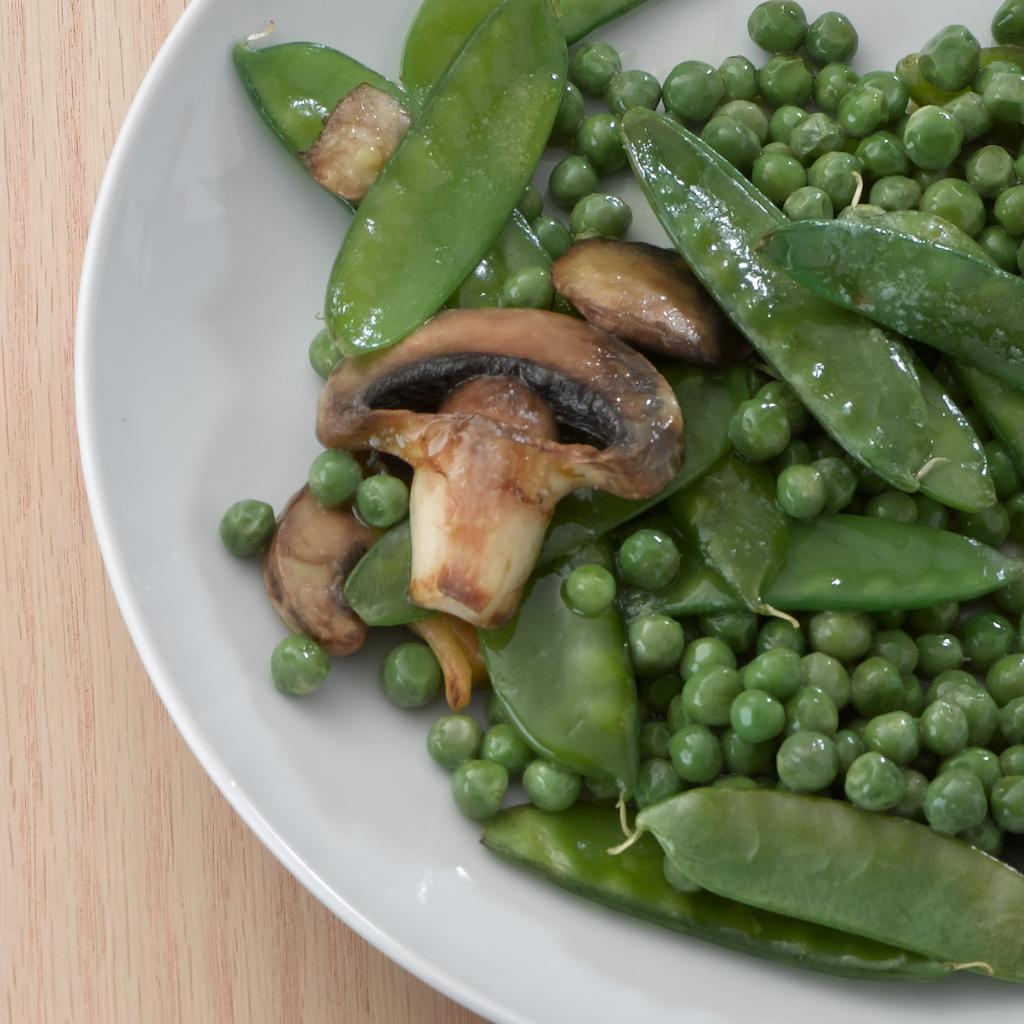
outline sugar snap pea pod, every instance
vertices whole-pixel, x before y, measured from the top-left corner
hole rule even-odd
[[[482,23],[444,75],[360,205],[331,272],[324,306],[328,329],[346,354],[363,354],[395,343],[437,311],[488,250],[519,200],[543,150],[560,103],[567,60],[566,50],[550,0],[505,0]]]
[[[731,454],[695,483],[669,502],[673,517],[686,538],[700,551],[707,563],[721,575],[740,598],[747,609],[762,614],[776,614],[778,610],[767,605],[763,597],[765,586],[782,564],[788,544],[787,519],[776,504],[774,479],[766,468],[752,465]]]
[[[961,511],[975,512],[995,504],[996,496],[982,445],[965,416],[932,373],[916,358],[914,364],[929,415],[929,426],[933,437],[932,463],[920,477],[920,490],[928,497]]]
[[[876,221],[801,222],[778,228],[768,237],[766,254],[786,269],[797,281],[848,310],[855,310],[881,324],[991,373],[1015,389],[1024,389],[1024,322],[1019,313],[1024,307],[1024,280],[981,260],[882,226]]]
[[[595,616],[581,616],[572,611],[563,598],[562,587],[574,564],[595,559],[611,562],[607,545],[595,547],[539,572],[528,585],[516,616],[504,627],[479,631],[481,648],[493,688],[513,722],[538,753],[582,775],[616,784],[627,795],[633,791],[638,765],[638,704],[623,622],[615,606]]]
[[[662,849],[651,836],[645,836],[618,856],[606,851],[622,840],[617,812],[608,808],[579,804],[557,814],[523,806],[507,809],[484,823],[482,841],[487,848],[505,858],[530,869],[578,895],[618,911],[735,950],[821,972],[854,978],[885,980],[935,980],[948,974],[949,967],[934,960],[832,929],[750,907],[705,891],[686,894],[676,892],[664,878]]]
[[[943,836],[916,822],[864,811],[838,800],[765,790],[730,791],[703,787],[647,808],[637,817],[637,829],[654,833],[674,864],[697,884],[728,898],[907,949],[955,967],[977,970],[1008,980],[1024,982],[1024,944],[1020,940],[1020,923],[1024,916],[1024,877],[1006,864],[957,839]]]
[[[501,0],[424,0],[415,16],[404,44],[401,62],[401,79],[410,90],[422,94],[429,91],[440,78],[468,38],[481,22],[498,4]],[[645,0],[561,0],[558,11],[559,26],[568,43],[573,43],[600,26],[641,4]]]
[[[955,374],[995,436],[1003,443],[1019,473],[1024,473],[1024,393],[1012,389],[990,374],[965,364],[955,364]]]
[[[654,497],[645,501],[632,501],[594,490],[574,492],[562,500],[557,507],[539,557],[540,566],[563,556],[586,542],[601,536],[653,507],[698,479],[729,450],[728,424],[737,407],[750,395],[746,368],[738,365],[714,374],[697,367],[674,363],[661,366],[661,371],[673,389],[683,413],[686,453],[683,465],[673,480]]]
[[[917,473],[927,460],[930,447],[923,397],[904,344],[861,318],[836,309],[794,282],[762,257],[758,249],[764,235],[786,220],[780,212],[727,162],[696,137],[660,114],[637,109],[625,114],[622,129],[627,151],[644,193],[673,242],[718,303],[758,351],[787,381],[820,424],[851,454],[896,487],[912,492],[918,488]]]
[[[978,598],[1024,576],[1024,560],[1009,557],[974,540],[955,533],[864,516],[835,514],[789,525],[789,548],[780,569],[766,587],[764,599],[775,608],[790,612],[834,610],[877,612],[927,607],[951,601],[961,602]],[[696,558],[685,564],[677,579],[661,592],[644,594],[628,590],[620,594],[620,605],[629,620],[641,614],[663,613],[674,617],[742,610],[745,604],[718,573]]]
[[[413,604],[408,599],[407,590],[411,572],[410,524],[406,520],[383,535],[360,560],[348,576],[344,588],[345,599],[360,618],[369,626],[394,626],[406,624],[426,617],[432,613]]]

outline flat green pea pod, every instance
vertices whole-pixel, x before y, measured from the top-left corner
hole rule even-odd
[[[622,129],[627,151],[644,193],[674,244],[718,303],[825,429],[852,455],[894,486],[909,491],[918,490],[917,476],[930,451],[926,412],[918,381],[901,342],[857,316],[838,310],[791,280],[763,258],[758,249],[764,236],[785,221],[784,215],[729,164],[695,136],[658,113],[636,109],[625,114]]]
[[[570,609],[563,596],[563,584],[576,565],[595,560],[612,564],[607,546],[598,546],[539,572],[528,585],[518,612],[509,623],[496,629],[477,631],[492,686],[508,716],[535,750],[545,757],[587,777],[615,784],[627,797],[634,788],[638,766],[638,703],[623,621],[616,606],[592,616],[581,616]]]
[[[550,0],[506,0],[482,23],[448,69],[359,206],[331,272],[324,306],[328,329],[346,355],[362,354],[394,344],[436,312],[489,249],[519,200],[540,158],[560,103],[568,56]]]
[[[410,90],[420,94],[426,94],[441,77],[467,40],[487,15],[499,4],[501,0],[424,0],[415,16],[404,44],[401,62],[401,79]],[[566,41],[573,43],[602,25],[641,4],[645,0],[561,0],[558,11],[558,22]]]
[[[673,518],[685,537],[700,551],[708,565],[720,573],[748,610],[763,614],[782,614],[767,604],[763,596],[764,588],[782,564],[788,544],[788,530],[786,518],[775,502],[775,479],[767,469],[749,464],[731,454],[697,482],[670,501]]]
[[[748,375],[744,366],[737,365],[719,372],[672,362],[659,367],[677,397],[683,414],[686,451],[685,460],[679,472],[657,495],[645,501],[632,501],[595,490],[578,491],[569,495],[558,504],[537,563],[543,565],[635,518],[697,480],[730,449],[728,434],[729,421],[740,404],[749,397]]]
[[[1024,473],[1024,393],[1012,389],[990,374],[965,364],[957,364],[954,368],[955,375],[981,413],[992,432],[1004,445],[1019,473]]]
[[[936,105],[940,106],[969,89],[953,92],[941,89],[928,82],[921,73],[918,54],[912,52],[897,63],[896,72],[905,86],[910,97],[918,106]],[[982,48],[979,58],[980,67],[984,68],[997,61],[1015,63],[1024,68],[1024,47],[1012,45],[1005,45]]]
[[[786,612],[852,610],[876,613],[930,607],[941,603],[971,601],[1024,577],[1024,560],[1011,558],[975,540],[947,531],[864,516],[833,514],[790,524],[788,551],[780,569],[765,588],[765,601]],[[655,594],[623,591],[619,602],[628,619],[655,612],[677,617],[743,610],[744,602],[706,562],[690,559],[670,586]]]
[[[361,620],[369,626],[395,626],[417,621],[430,615],[431,611],[416,606],[409,601],[407,593],[411,572],[411,547],[409,522],[407,520],[385,533],[360,560],[349,574],[344,585],[345,599]]]
[[[1024,307],[1024,280],[974,257],[884,226],[880,217],[870,221],[800,222],[776,229],[768,238],[765,252],[804,286],[846,309],[855,310],[889,328],[989,372],[1013,388],[1024,389],[1024,321],[1019,314]]]
[[[760,910],[707,892],[679,893],[664,879],[662,847],[648,835],[617,856],[606,851],[622,840],[616,811],[592,805],[578,804],[564,811],[551,814],[525,805],[505,810],[483,823],[482,843],[490,850],[545,877],[564,888],[610,908],[731,949],[820,972],[853,978],[885,980],[935,980],[948,974],[949,968],[935,960],[831,929]]]
[[[1012,981],[1024,982],[1024,945],[1020,940],[1020,922],[1024,917],[1024,877],[1008,865],[954,838],[943,836],[916,822],[864,811],[839,800],[766,790],[731,790],[698,788],[653,806],[637,815],[637,830],[653,833],[677,868],[694,882],[727,898],[913,951],[955,969],[969,969]]]

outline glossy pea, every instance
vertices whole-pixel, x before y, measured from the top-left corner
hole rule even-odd
[[[383,529],[394,525],[406,518],[409,507],[409,493],[407,485],[398,477],[382,473],[365,478],[358,485],[355,495],[355,504],[361,518],[370,526]]]
[[[669,745],[671,762],[676,772],[683,781],[695,784],[707,784],[720,773],[722,766],[722,755],[717,737],[705,725],[696,723],[684,726],[672,736]]]
[[[802,105],[807,102],[813,92],[813,75],[802,57],[787,54],[774,56],[758,71],[758,83],[761,94],[770,106],[777,107],[788,105]]]
[[[897,710],[872,718],[865,727],[863,739],[868,749],[876,751],[902,767],[911,764],[917,757],[920,750],[920,736],[917,722],[913,716],[905,711]]]
[[[308,356],[310,364],[317,375],[326,380],[343,358],[344,354],[326,328],[319,331],[310,342]]]
[[[1004,190],[1017,182],[1014,159],[1004,147],[996,145],[988,145],[975,150],[968,158],[965,165],[965,179],[980,196],[987,199],[994,199]]]
[[[1017,185],[1003,191],[995,201],[994,210],[994,215],[997,221],[1012,237],[1020,239],[1024,236],[1024,185]]]
[[[638,808],[642,809],[676,794],[683,788],[683,783],[670,760],[661,757],[647,759],[641,762],[636,786],[635,799]]]
[[[992,126],[993,121],[981,95],[975,92],[968,92],[949,100],[942,108],[955,119],[961,128],[965,143],[973,142],[988,133]]]
[[[834,512],[841,511],[850,503],[856,490],[857,480],[853,470],[845,460],[832,456],[818,459],[811,465],[824,478],[827,495],[825,511]]]
[[[613,77],[622,70],[620,57],[616,49],[606,42],[590,42],[579,47],[574,53],[569,62],[568,71],[569,79],[588,95],[602,97]]]
[[[873,630],[873,625],[869,616],[858,612],[837,612],[819,612],[810,619],[808,629],[809,639],[813,649],[832,656],[843,662],[857,660],[869,651]]]
[[[845,139],[841,127],[825,113],[814,113],[802,120],[793,127],[788,140],[788,144],[794,156],[806,165],[810,165],[821,156],[827,153],[841,150]]]
[[[577,129],[584,116],[585,105],[582,94],[578,86],[570,81],[565,81],[560,105],[551,132],[551,139],[555,142],[566,142],[573,139]]]
[[[844,781],[844,791],[848,800],[857,807],[870,811],[883,811],[893,809],[903,800],[906,790],[906,779],[899,765],[875,751],[867,751],[856,759],[848,768]]]
[[[945,671],[959,668],[964,659],[963,651],[959,640],[955,635],[946,633],[927,633],[917,637],[916,644],[919,655],[918,667],[923,675],[928,677],[936,676]]]
[[[1007,539],[1020,543],[1024,542],[1024,493],[1020,493],[1008,499],[1006,506],[1010,527]]]
[[[938,675],[928,693],[928,700],[947,701],[956,705],[963,711],[968,724],[968,744],[972,746],[986,746],[997,730],[999,710],[994,700],[974,677],[965,672],[954,670]]]
[[[676,65],[669,73],[662,86],[662,94],[666,110],[676,114],[685,121],[692,122],[702,121],[708,118],[724,99],[726,90],[724,79],[718,70],[703,61],[689,60]]]
[[[593,237],[622,238],[627,233],[632,222],[632,210],[619,196],[603,193],[594,193],[581,198],[573,208],[570,217],[570,228],[576,239],[584,239]]]
[[[985,90],[993,78],[997,75],[1005,73],[1017,74],[1021,71],[1021,64],[1002,60],[996,60],[980,68],[972,86],[973,93],[983,96]]]
[[[983,100],[994,121],[1001,123],[1020,125],[1024,118],[1024,73],[1003,73],[995,76],[989,81],[982,95]]]
[[[922,193],[921,186],[911,178],[900,175],[889,175],[876,181],[872,186],[869,195],[869,200],[871,204],[879,206],[887,211],[906,210],[915,209],[919,204]]]
[[[904,690],[902,678],[896,667],[885,659],[877,656],[869,658],[857,665],[851,675],[851,689],[853,706],[861,716],[871,718],[901,708]]]
[[[780,701],[788,701],[800,688],[804,683],[800,656],[796,651],[786,648],[774,648],[756,656],[742,669],[742,683],[745,689],[764,691]]]
[[[977,826],[984,821],[988,808],[985,792],[981,782],[974,774],[963,770],[951,770],[941,774],[930,783],[925,793],[924,806],[925,816],[930,826],[936,831],[953,835]]]
[[[808,28],[804,46],[810,59],[819,64],[826,65],[831,62],[846,62],[852,59],[858,50],[859,38],[856,29],[847,17],[837,12],[827,12],[815,19]]]
[[[831,219],[834,214],[834,207],[831,200],[823,190],[810,186],[806,186],[796,190],[785,200],[783,211],[790,220],[810,220]]]
[[[613,76],[608,85],[604,94],[604,99],[613,114],[620,115],[631,109],[639,107],[655,110],[661,98],[661,85],[653,75],[641,70],[620,71]]]
[[[936,106],[924,106],[910,114],[903,137],[905,149],[912,163],[925,170],[938,170],[948,167],[959,154],[963,141],[963,130],[958,122],[948,111]]]
[[[483,735],[480,746],[480,758],[502,765],[510,774],[517,774],[523,771],[534,757],[533,752],[525,742],[517,729],[508,722],[491,726]]]
[[[848,65],[841,63],[830,63],[819,70],[815,78],[814,87],[814,96],[816,104],[826,113],[835,115],[841,101],[859,82],[859,77]]]
[[[572,244],[573,238],[567,227],[559,220],[554,217],[542,215],[532,222],[531,227],[544,248],[552,259],[556,259],[565,253]]]
[[[997,43],[1008,45],[1024,45],[1024,2],[1020,0],[1004,0],[994,15],[991,28],[993,37]]]
[[[862,139],[888,124],[888,108],[885,94],[879,89],[861,82],[843,97],[836,113],[836,121],[843,132],[851,138]]]
[[[861,79],[861,84],[877,89],[882,92],[885,99],[887,124],[896,126],[905,115],[909,98],[906,87],[898,74],[890,71],[873,71],[865,74]]]
[[[383,691],[396,706],[406,709],[422,707],[428,704],[437,696],[442,680],[442,671],[436,657],[427,645],[418,643],[405,643],[397,646],[390,651],[383,661],[380,680]]]
[[[825,690],[815,686],[804,686],[785,704],[785,731],[789,735],[802,731],[809,731],[833,736],[838,731],[838,713],[835,703]]]
[[[785,726],[786,716],[785,708],[779,701],[763,690],[747,689],[736,696],[730,708],[730,722],[733,729],[740,738],[752,744],[762,743],[779,735]]]
[[[920,720],[921,741],[926,748],[943,757],[949,757],[964,749],[968,744],[969,729],[965,714],[957,705],[949,701],[939,700],[928,705],[922,714]]]
[[[599,174],[604,175],[614,173],[626,165],[626,158],[619,132],[619,121],[614,114],[597,113],[584,118],[578,128],[576,136],[576,144],[578,152],[589,160]]]
[[[789,105],[779,107],[773,112],[769,124],[769,135],[773,142],[789,145],[790,140],[793,130],[810,116],[806,110],[801,107]]]
[[[874,655],[884,658],[896,667],[897,671],[904,676],[915,671],[919,661],[919,649],[914,640],[902,629],[891,629],[876,632],[871,640],[870,652]]]
[[[880,131],[863,138],[854,153],[867,173],[879,179],[889,176],[904,175],[909,171],[910,165],[903,143],[891,132]]]
[[[776,759],[776,767],[780,781],[792,792],[816,792],[830,786],[839,773],[839,761],[834,742],[829,736],[813,731],[798,731],[787,737],[780,746]]]
[[[649,529],[641,529],[630,535],[623,543],[618,551],[617,562],[620,574],[627,583],[644,589],[657,590],[671,582],[679,572],[680,560],[679,551],[671,537],[660,531]]]
[[[685,631],[680,623],[664,615],[649,615],[638,618],[630,624],[628,634],[631,656],[638,675],[649,676],[659,674],[675,667],[680,661],[686,642]]]
[[[767,0],[756,6],[747,21],[747,30],[750,37],[761,48],[774,53],[789,53],[798,49],[803,43],[808,31],[807,19],[802,7],[792,0]]]
[[[961,627],[960,636],[965,656],[980,667],[986,669],[1012,650],[1014,639],[1013,626],[1005,616],[987,612],[979,612],[968,618]]]
[[[735,668],[737,663],[734,650],[717,637],[698,637],[690,642],[686,647],[680,662],[680,674],[684,681],[701,669],[719,666]]]
[[[716,116],[707,123],[701,132],[701,139],[738,169],[745,172],[751,169],[760,152],[761,144],[755,132],[744,123],[731,116]]]
[[[843,729],[838,732],[833,739],[837,752],[839,767],[839,774],[845,776],[850,767],[867,749],[860,733],[851,729]]]
[[[918,821],[924,821],[924,799],[929,780],[923,773],[911,768],[903,768],[905,787],[904,796],[898,804],[892,808],[893,813],[905,818]]]
[[[977,240],[979,244],[985,252],[1000,269],[1010,273],[1018,272],[1017,260],[1019,244],[1001,225],[995,224],[987,227],[978,235]]]
[[[993,788],[991,796],[992,814],[996,824],[1006,832],[1014,834],[1024,834],[1024,776],[1014,775],[999,780]]]
[[[723,666],[715,666],[699,670],[688,678],[683,687],[682,694],[682,705],[693,722],[709,726],[723,726],[729,724],[731,704],[744,687],[737,670]]]
[[[734,415],[729,426],[729,436],[736,451],[750,462],[767,462],[782,452],[790,441],[791,431],[789,419],[784,408],[776,403],[755,398],[742,403]]]
[[[964,770],[973,774],[981,781],[987,795],[999,779],[1004,775],[999,758],[993,751],[979,747],[969,747],[954,756],[943,761],[939,769],[939,773],[951,770]]]
[[[813,652],[801,658],[801,680],[804,686],[819,689],[828,695],[837,711],[841,711],[849,704],[851,696],[851,685],[849,675],[842,663],[830,656],[819,652]]]
[[[922,76],[930,83],[940,89],[951,92],[959,91],[971,84],[978,72],[981,46],[976,37],[964,25],[951,25],[942,29],[928,40],[919,52],[918,63]]]
[[[920,208],[923,213],[942,218],[972,237],[977,236],[985,225],[986,213],[984,203],[970,182],[952,178],[946,178],[936,182],[925,189],[920,202]]]
[[[998,659],[989,667],[985,679],[985,687],[1000,708],[1014,700],[1024,696],[1024,653],[1009,653]]]
[[[564,590],[566,602],[575,611],[583,615],[595,615],[601,613],[611,605],[616,595],[616,585],[614,577],[604,566],[593,564],[585,564],[574,569],[566,580]]]
[[[999,712],[999,728],[1002,738],[1010,745],[1018,745],[1024,741],[1024,697],[1017,697],[1008,702]]]
[[[549,179],[549,190],[552,200],[564,209],[572,209],[582,198],[595,192],[599,185],[600,179],[598,173],[589,159],[577,153],[564,158],[553,167]]]
[[[526,187],[517,207],[519,211],[525,217],[527,221],[533,221],[541,214],[543,207],[543,199],[538,189],[530,182]]]
[[[721,64],[718,69],[725,86],[725,96],[731,100],[753,100],[757,95],[758,89],[756,68],[746,57],[735,55],[726,58]]]
[[[757,655],[774,649],[781,648],[792,650],[799,655],[803,654],[806,648],[806,641],[800,627],[782,619],[770,618],[759,628],[756,644]]]
[[[465,816],[475,820],[485,820],[499,811],[508,786],[508,774],[505,768],[495,762],[471,759],[458,764],[453,773],[451,783],[452,794],[457,807]]]
[[[270,659],[271,674],[276,687],[280,692],[290,695],[307,695],[313,693],[322,685],[330,670],[330,658],[318,642],[301,634],[293,634],[284,638],[275,646]]]
[[[714,117],[729,117],[748,127],[757,137],[760,145],[767,144],[769,135],[769,120],[763,109],[757,104],[748,100],[729,100],[716,109]]]
[[[1010,497],[1020,489],[1021,483],[1021,478],[1017,471],[1013,460],[1008,450],[1001,442],[995,440],[986,442],[984,446],[985,454],[996,491],[997,498],[1002,501]]]
[[[464,761],[474,758],[481,744],[482,731],[475,718],[467,714],[449,714],[441,717],[432,724],[427,737],[427,751],[432,760],[443,767],[452,770]]]
[[[997,606],[1003,613],[1012,616],[1018,616],[1024,613],[1024,580],[1017,580],[995,592],[994,599]]]
[[[851,203],[858,188],[858,177],[862,171],[861,160],[853,154],[844,152],[830,152],[822,155],[813,163],[807,173],[807,179],[809,184],[822,190],[829,196],[835,208],[840,209],[847,206]]]
[[[231,505],[221,518],[218,529],[220,538],[227,550],[237,557],[246,558],[251,557],[263,549],[273,536],[276,524],[273,508],[268,503],[251,499],[244,499]]]
[[[532,804],[539,809],[552,812],[562,811],[573,805],[578,797],[581,789],[581,780],[578,774],[543,759],[534,759],[525,769],[523,775],[523,787],[527,797]]]
[[[864,514],[894,522],[906,524],[911,524],[916,521],[917,507],[911,496],[899,491],[886,491],[870,499],[864,509]]]
[[[666,715],[670,734],[676,732],[685,725],[692,724],[692,720],[685,708],[681,692],[671,699]]]

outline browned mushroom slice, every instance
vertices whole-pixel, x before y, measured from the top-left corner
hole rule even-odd
[[[592,324],[644,349],[699,364],[714,365],[734,358],[743,348],[738,334],[677,253],[646,244],[596,238],[575,243],[553,265],[552,275],[555,288]]]
[[[368,84],[361,84],[340,100],[326,121],[320,137],[303,157],[311,174],[322,186],[352,202],[360,202],[401,141],[410,123],[409,114],[394,97]]]
[[[279,615],[290,629],[307,635],[322,645],[329,655],[342,656],[358,650],[365,638],[367,628],[345,601],[343,587],[347,575],[380,534],[363,524],[347,509],[331,509],[321,506],[305,486],[289,502],[282,514],[264,559],[264,578],[267,591]]]
[[[513,615],[556,503],[574,488],[597,487],[627,498],[648,498],[670,480],[681,460],[682,416],[670,387],[642,355],[605,333],[572,317],[536,310],[480,309],[445,311],[400,344],[379,355],[346,360],[327,383],[318,406],[318,436],[327,447],[384,450],[414,466],[410,506],[412,545],[411,599],[420,606],[447,612],[483,628],[498,625]]]

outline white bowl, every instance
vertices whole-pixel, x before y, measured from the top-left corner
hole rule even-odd
[[[347,218],[272,138],[251,108],[230,64],[230,44],[276,17],[276,41],[310,39],[334,45],[393,75],[414,0],[332,3],[315,0],[194,0],[155,62],[123,128],[98,202],[83,273],[78,329],[77,398],[84,471],[97,530],[115,593],[153,682],[190,746],[234,807],[296,877],[359,933],[424,980],[496,1022],[573,1022],[788,1022],[826,1017],[834,1024],[897,1018],[906,1024],[1003,1021],[1021,1007],[1019,990],[969,977],[929,987],[842,982],[770,964],[648,926],[584,902],[498,861],[477,844],[477,828],[457,815],[445,775],[424,754],[425,732],[435,712],[399,713],[382,698],[375,679],[380,647],[338,664],[319,695],[301,700],[281,697],[269,681],[268,655],[283,630],[263,593],[258,566],[227,557],[215,529],[224,507],[242,496],[264,497],[279,507],[300,483],[317,448],[312,429],[318,381],[306,363],[306,345],[316,331],[326,278]],[[620,47],[626,66],[643,66],[661,77],[679,60],[753,52],[744,32],[751,0],[654,0],[596,35]],[[857,59],[858,68],[888,67],[947,21],[963,20],[983,34],[995,0],[969,11],[950,0],[898,4],[845,0],[872,60]],[[640,215],[637,233],[660,236],[651,216]]]

